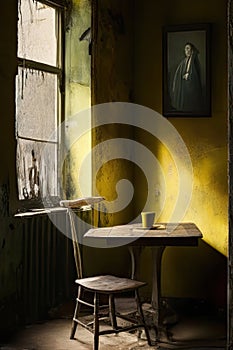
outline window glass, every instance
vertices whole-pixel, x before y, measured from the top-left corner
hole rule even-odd
[[[29,0],[21,0],[19,3],[18,37],[18,56],[24,58],[56,66],[57,64],[57,42],[56,10],[37,1]]]
[[[17,119],[16,129],[18,137],[32,138],[46,141],[47,140],[51,140],[56,141],[54,131],[57,126],[57,93],[58,89],[57,76],[58,75],[29,69],[24,69],[19,67],[18,74],[16,79],[17,95],[16,111]]]
[[[47,143],[22,139],[18,139],[17,146],[17,174],[19,194],[19,200],[40,198],[55,196],[57,195],[58,182],[57,175],[57,144]]]

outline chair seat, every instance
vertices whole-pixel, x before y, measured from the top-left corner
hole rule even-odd
[[[93,291],[101,293],[115,293],[126,292],[132,290],[134,290],[146,285],[146,283],[144,282],[134,280],[127,278],[123,278],[110,275],[100,275],[102,276],[97,276],[79,279],[78,278],[75,282],[79,285],[91,291]]]

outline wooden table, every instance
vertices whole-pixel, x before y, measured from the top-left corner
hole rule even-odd
[[[182,223],[178,224],[174,223],[158,223],[151,229],[143,229],[140,224],[132,224],[90,229],[84,236],[84,244],[86,244],[97,247],[113,247],[127,245],[131,254],[132,268],[132,278],[137,278],[138,276],[137,262],[139,262],[139,258],[143,247],[152,247],[153,271],[152,280],[152,286],[151,305],[154,312],[154,324],[158,338],[162,323],[161,316],[161,300],[160,296],[161,282],[161,262],[164,249],[168,246],[197,246],[199,238],[202,238],[202,234],[194,223]]]

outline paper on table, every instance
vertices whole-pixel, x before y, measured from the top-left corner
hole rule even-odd
[[[83,206],[92,205],[96,203],[98,203],[104,200],[105,200],[105,198],[100,196],[96,196],[94,197],[87,197],[79,198],[71,200],[61,200],[60,203],[61,206],[69,208],[79,208]]]

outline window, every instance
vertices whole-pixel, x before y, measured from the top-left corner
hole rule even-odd
[[[35,200],[47,197],[55,197],[59,195],[58,162],[58,156],[60,136],[56,128],[63,119],[64,103],[64,56],[63,52],[64,12],[63,0],[19,0],[18,11],[18,70],[16,78],[16,112],[17,168],[18,192],[20,200]],[[46,145],[46,155],[44,151]]]

